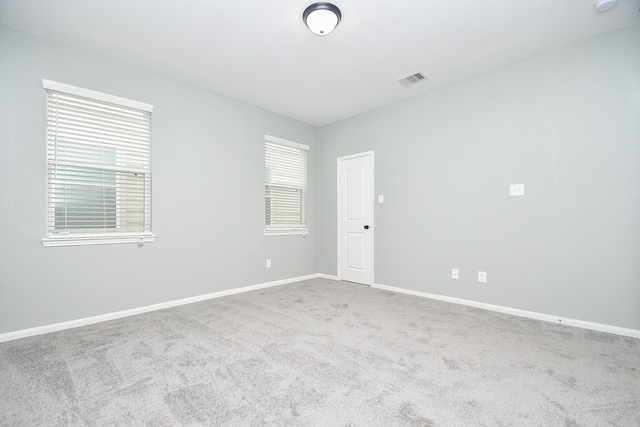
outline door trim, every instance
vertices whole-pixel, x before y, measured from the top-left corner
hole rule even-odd
[[[375,163],[374,150],[369,151],[343,156],[337,158],[337,168],[336,172],[337,182],[336,186],[337,190],[337,208],[336,212],[337,230],[337,276],[338,280],[342,281],[342,270],[341,266],[342,258],[342,235],[341,237],[342,225],[340,219],[340,211],[342,204],[342,191],[339,173],[340,169],[340,162],[360,157],[371,157],[371,175],[372,179],[371,186],[372,192],[371,207],[371,223],[372,225],[370,233],[371,249],[371,282],[365,284],[372,287],[375,282],[375,234],[375,183]]]

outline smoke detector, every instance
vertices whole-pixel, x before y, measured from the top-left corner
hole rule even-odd
[[[415,73],[415,74],[410,75],[399,80],[397,82],[406,87],[407,87],[425,80],[427,79],[423,74],[419,73]]]
[[[607,11],[611,9],[617,5],[617,0],[598,0],[595,5],[595,8],[596,12],[601,13]]]

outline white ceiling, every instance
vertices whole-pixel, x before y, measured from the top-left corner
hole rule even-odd
[[[594,0],[335,0],[343,15],[342,22],[332,34],[322,38],[311,34],[302,21],[302,13],[312,0],[0,0],[0,23],[85,49],[131,64],[153,70],[314,125],[322,126],[386,104],[391,103],[510,62],[619,28],[640,23],[640,0],[620,0],[614,9],[600,14],[594,12]],[[420,71],[429,79],[407,89],[395,80]]]

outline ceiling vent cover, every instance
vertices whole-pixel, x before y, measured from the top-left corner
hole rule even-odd
[[[399,80],[397,82],[406,87],[416,84],[422,81],[426,80],[426,78],[423,74],[419,73],[415,73],[415,74],[410,75]]]

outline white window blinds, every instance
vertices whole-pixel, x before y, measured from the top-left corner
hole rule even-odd
[[[269,136],[265,136],[265,221],[266,227],[265,234],[307,234],[306,209],[307,174],[307,156],[308,146],[279,138]]]
[[[47,226],[48,241],[66,241],[70,244],[109,243],[124,241],[152,240],[151,229],[151,106],[133,101],[54,82],[43,80],[47,98]]]

